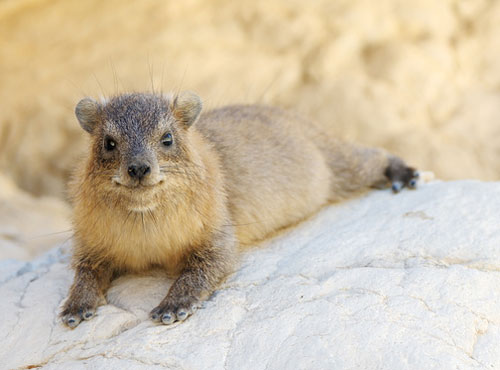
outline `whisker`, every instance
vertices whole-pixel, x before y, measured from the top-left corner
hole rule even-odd
[[[72,228],[67,230],[61,231],[44,234],[36,235],[29,238],[24,239],[27,240],[31,240],[39,238],[47,237],[57,235],[66,233],[71,232],[73,232]]]

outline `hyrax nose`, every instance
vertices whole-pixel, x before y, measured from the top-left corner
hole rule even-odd
[[[140,180],[151,172],[151,167],[145,164],[133,164],[128,167],[128,173],[130,177]]]

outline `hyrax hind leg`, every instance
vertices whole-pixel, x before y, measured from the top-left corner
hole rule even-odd
[[[232,230],[228,226],[226,232],[221,230],[216,232],[212,240],[205,245],[196,247],[188,257],[183,270],[180,275],[171,287],[167,295],[158,306],[151,311],[150,316],[153,321],[160,322],[169,325],[176,321],[183,321],[199,306],[203,299],[206,299],[223,279],[230,273],[234,265],[235,247],[235,242]]]
[[[390,154],[384,150],[376,148],[370,148],[340,141],[333,142],[333,146],[331,141],[327,148],[322,148],[327,156],[327,161],[333,173],[333,187],[332,192],[333,200],[338,200],[346,198],[353,194],[370,187],[381,188],[391,185],[393,191],[397,193],[404,187],[415,188],[417,183],[418,173],[414,168],[408,166],[402,159]]]

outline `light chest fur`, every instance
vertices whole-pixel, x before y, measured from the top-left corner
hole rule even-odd
[[[87,230],[79,235],[79,239],[86,246],[85,253],[98,256],[107,260],[113,261],[113,265],[120,269],[137,272],[145,270],[156,265],[166,267],[171,272],[176,273],[174,267],[179,266],[179,262],[192,247],[203,240],[206,226],[204,220],[194,212],[189,212],[196,206],[159,207],[149,212],[127,212],[104,204],[96,207],[94,211],[76,220],[80,230]]]

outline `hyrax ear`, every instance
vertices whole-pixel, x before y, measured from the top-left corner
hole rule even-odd
[[[96,101],[90,98],[83,98],[77,105],[75,109],[75,114],[82,128],[87,132],[92,133],[96,125],[99,120],[99,116],[100,106]]]
[[[201,99],[198,95],[194,93],[189,91],[185,91],[176,96],[172,104],[172,109],[174,116],[178,121],[182,123],[188,127],[195,123],[201,112],[202,108],[202,103]]]

